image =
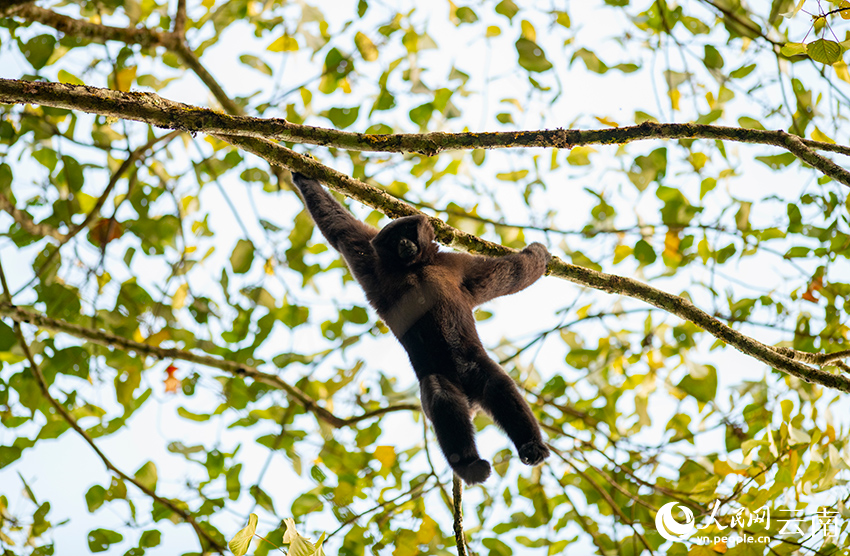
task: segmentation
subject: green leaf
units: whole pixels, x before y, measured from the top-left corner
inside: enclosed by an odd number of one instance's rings
[[[743,116],[738,119],[739,124],[742,128],[749,129],[765,130],[765,128],[760,121],[749,117]]]
[[[788,57],[807,54],[807,46],[802,43],[792,43],[790,42],[783,45],[780,50],[781,54]]]
[[[302,516],[312,512],[321,511],[323,507],[323,503],[315,494],[305,493],[294,500],[291,507],[292,514],[298,516]]]
[[[178,415],[184,418],[192,421],[201,422],[208,421],[211,416],[207,414],[203,414],[195,413],[189,411],[182,407],[178,407],[177,410]]]
[[[651,245],[641,238],[636,244],[634,248],[634,258],[643,266],[651,264],[657,259],[657,255]]]
[[[111,545],[123,541],[123,537],[120,533],[110,530],[101,528],[90,531],[87,537],[88,545],[91,552],[102,552],[108,550]]]
[[[142,533],[139,542],[139,547],[144,548],[152,548],[160,545],[161,541],[161,532],[158,530],[147,530]]]
[[[325,115],[337,129],[344,129],[350,126],[357,120],[359,113],[359,106],[354,107],[336,108],[331,108]]]
[[[18,447],[4,446],[0,446],[0,469],[1,469],[12,463],[20,458],[22,454],[23,450]]]
[[[230,259],[231,266],[235,274],[246,274],[250,269],[254,260],[255,250],[253,243],[249,240],[244,239],[240,239],[232,252]]]
[[[495,8],[496,13],[504,16],[512,21],[513,17],[519,12],[519,8],[513,0],[503,0],[497,4]]]
[[[258,516],[252,512],[249,516],[248,525],[235,534],[228,544],[228,547],[235,556],[244,556],[247,552],[250,546],[251,541],[255,533],[258,520]]]
[[[467,7],[459,7],[455,12],[455,16],[460,24],[469,24],[478,21],[478,16],[471,8]]]
[[[59,71],[57,75],[59,82],[82,86],[86,84],[82,80],[70,73],[63,69]]]
[[[699,401],[705,403],[711,402],[715,398],[717,391],[717,373],[715,368],[711,366],[706,365],[695,368],[681,380],[677,386],[679,388]]]
[[[99,485],[94,485],[86,491],[85,497],[87,508],[90,513],[92,513],[98,509],[104,502],[106,498],[106,489]]]
[[[754,158],[774,170],[779,170],[790,165],[798,159],[791,153],[783,153],[783,154],[764,156],[758,156]]]
[[[546,57],[543,49],[534,42],[525,38],[519,38],[516,43],[516,49],[519,55],[519,65],[530,72],[542,72],[550,70],[553,67]]]
[[[719,69],[723,67],[724,61],[718,50],[713,45],[704,45],[704,63],[707,68],[712,69]]]
[[[809,43],[806,47],[806,51],[811,58],[817,62],[829,65],[833,64],[841,60],[843,50],[840,44],[834,41],[823,39],[819,39]]]
[[[36,71],[44,67],[53,53],[56,45],[56,40],[52,35],[42,34],[34,37],[24,44],[19,43],[19,47],[24,56]]]
[[[138,482],[149,489],[155,492],[157,481],[157,470],[156,466],[153,462],[149,461],[138,469],[134,475]]]
[[[248,54],[244,54],[239,57],[239,60],[244,64],[265,74],[270,76],[273,74],[273,70],[263,60],[256,56]]]

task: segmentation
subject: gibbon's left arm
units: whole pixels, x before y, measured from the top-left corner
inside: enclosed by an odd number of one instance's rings
[[[466,255],[464,259],[464,274],[462,285],[473,297],[476,306],[498,297],[515,293],[528,287],[540,278],[544,273],[551,256],[545,246],[536,242],[529,245],[519,252],[506,255],[502,257],[494,257]]]

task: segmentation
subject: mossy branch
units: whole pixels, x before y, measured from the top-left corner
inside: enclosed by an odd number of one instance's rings
[[[697,307],[689,299],[668,293],[634,279],[605,273],[568,263],[553,256],[546,273],[581,285],[609,293],[631,297],[652,305],[693,323],[741,352],[806,382],[815,383],[850,394],[850,377],[835,374],[804,364],[803,361],[818,364],[831,363],[836,357],[814,355],[787,348],[777,348],[762,343],[730,327]],[[325,183],[330,187],[394,218],[417,213],[413,207],[389,195],[377,188],[331,169],[312,159],[270,141],[244,137],[218,136],[222,139],[264,158],[268,162],[279,164]],[[475,253],[497,256],[512,252],[508,248],[454,228],[434,217],[429,217],[438,240],[445,245]]]
[[[569,130],[565,129],[478,133],[442,133],[373,135],[295,124],[280,118],[267,119],[227,114],[172,101],[153,93],[125,92],[79,85],[0,79],[0,104],[35,104],[63,108],[142,122],[158,127],[186,131],[270,139],[359,151],[386,152],[415,152],[427,155],[435,155],[446,150],[543,147],[548,148],[571,148],[575,146],[596,144],[611,145],[651,139],[708,139],[770,145],[786,150],[840,183],[850,186],[850,172],[814,150],[821,150],[850,155],[850,147],[805,139],[781,130],[773,131],[695,124],[665,124],[646,122],[635,126],[598,130]]]

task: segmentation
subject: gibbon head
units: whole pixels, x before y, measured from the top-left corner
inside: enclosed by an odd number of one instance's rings
[[[381,261],[390,265],[406,267],[430,262],[437,250],[434,232],[427,218],[423,215],[415,215],[397,219],[385,226],[372,240],[372,244]]]

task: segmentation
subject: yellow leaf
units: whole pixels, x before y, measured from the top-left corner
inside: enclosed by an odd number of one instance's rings
[[[529,41],[536,42],[536,33],[535,29],[531,23],[524,19],[521,23],[521,29],[522,37],[529,40]]]
[[[281,542],[290,544],[288,552],[289,556],[324,556],[322,545],[325,535],[323,532],[316,545],[297,532],[293,518],[287,518],[283,520],[287,529]]]
[[[673,89],[668,92],[668,95],[671,100],[671,105],[674,110],[679,111],[679,105],[681,94],[678,89]]]
[[[299,47],[297,40],[293,37],[288,35],[283,35],[271,43],[266,49],[273,52],[298,51]]]
[[[131,67],[124,68],[118,71],[115,77],[115,83],[118,90],[126,92],[130,90],[132,84],[135,79],[137,69],[136,65]]]
[[[674,256],[678,255],[679,246],[681,241],[676,231],[671,230],[666,233],[665,240],[665,254],[670,256]]]
[[[843,0],[840,5],[841,12],[839,12],[841,17],[846,20],[850,19],[850,0]]]
[[[629,246],[625,245],[617,245],[614,250],[614,264],[618,264],[621,262],[633,253],[633,248]]]
[[[825,134],[818,128],[816,127],[812,133],[812,139],[823,142],[832,143],[834,144],[836,142],[834,140]]]
[[[377,60],[378,56],[378,50],[370,38],[361,32],[357,32],[354,39],[358,50],[365,61],[369,61],[369,62]]]
[[[430,544],[431,540],[437,536],[438,530],[435,521],[428,516],[424,517],[418,530],[416,531],[417,541],[421,544],[425,545]]]
[[[841,61],[832,65],[836,72],[836,76],[843,81],[850,83],[850,72],[848,72],[848,68],[847,64]]]
[[[237,533],[229,542],[228,547],[235,556],[242,556],[247,553],[252,539],[255,533],[258,520],[258,516],[252,512],[249,517],[248,525]]]
[[[166,330],[162,330],[150,336],[144,340],[144,343],[155,346],[159,346],[162,342],[167,340],[171,338],[170,332]]]
[[[183,308],[185,305],[186,298],[188,293],[188,283],[184,283],[180,285],[175,293],[172,297],[172,301],[171,305],[173,309],[177,310]]]
[[[181,199],[181,203],[184,214],[188,215],[196,211],[200,207],[199,202],[196,196],[188,195]]]
[[[58,73],[58,78],[61,83],[65,83],[77,85],[84,85],[84,82],[80,79],[72,74],[64,70],[60,70]]]
[[[734,474],[743,476],[747,476],[747,470],[748,466],[721,460],[716,460],[713,465],[713,469],[715,473],[723,477],[724,477],[730,474]]]
[[[604,125],[606,125],[612,127],[619,127],[619,124],[613,120],[612,120],[607,117],[595,117],[598,121]]]
[[[390,468],[396,461],[396,455],[393,446],[377,446],[374,453],[375,458],[382,464],[382,470]]]
[[[572,148],[567,157],[567,161],[570,165],[577,166],[583,166],[590,165],[589,155],[593,153],[597,152],[594,148],[586,146],[577,146]]]
[[[588,305],[582,307],[576,311],[577,316],[580,320],[586,318],[589,313],[590,309],[592,308],[592,304],[588,304]]]

